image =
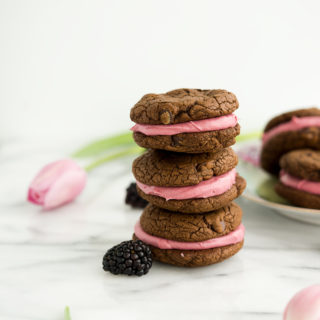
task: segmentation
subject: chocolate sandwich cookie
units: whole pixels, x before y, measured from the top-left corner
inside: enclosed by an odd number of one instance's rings
[[[138,181],[144,184],[162,187],[180,187],[192,185],[195,185],[203,181],[223,174],[236,167],[238,160],[236,153],[230,148],[227,148],[217,152],[215,152],[196,154],[184,154],[158,150],[150,150],[134,160],[132,167],[133,174]]]
[[[273,174],[277,174],[280,170],[279,161],[282,155],[290,151],[298,149],[308,148],[320,150],[320,109],[316,108],[311,108],[307,109],[302,109],[282,114],[269,121],[264,131],[263,140],[263,145],[260,160],[262,168]]]
[[[281,157],[280,164],[281,168],[280,175],[280,182],[275,187],[276,192],[281,196],[285,198],[295,205],[308,208],[320,209],[320,151],[316,151],[308,149],[303,149],[290,152]]]
[[[135,232],[133,238],[141,240],[150,246],[154,259],[166,263],[178,266],[195,267],[208,265],[216,263],[230,257],[239,251],[243,245],[244,237],[244,228],[241,222],[242,212],[240,207],[234,203],[230,203],[229,205],[218,210],[199,215],[193,215],[167,211],[149,204],[145,209],[139,221],[135,227]]]
[[[200,213],[207,212],[218,209],[225,206],[230,202],[242,194],[245,188],[246,184],[245,180],[236,173],[235,167],[238,161],[237,157],[231,147],[214,153],[192,154],[171,153],[167,151],[155,150],[150,150],[135,160],[133,164],[133,173],[137,181],[137,189],[140,196],[149,202],[164,209],[186,213]]]
[[[150,235],[170,240],[186,242],[194,242],[203,241],[224,236],[237,228],[241,224],[242,214],[241,208],[235,203],[231,202],[226,206],[215,211],[213,211],[203,214],[187,214],[169,211],[150,204],[145,208],[140,218],[140,222],[142,229]]]
[[[130,118],[137,124],[132,129],[135,142],[142,147],[167,150],[176,152],[195,153],[207,152],[220,150],[234,144],[235,138],[240,132],[240,127],[238,123],[237,118],[233,113],[239,106],[236,96],[232,93],[225,90],[178,89],[162,94],[146,94],[131,110]]]

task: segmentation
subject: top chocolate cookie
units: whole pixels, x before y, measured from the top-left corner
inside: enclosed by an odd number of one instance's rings
[[[130,116],[132,121],[141,124],[165,125],[181,123],[196,120],[200,120],[217,117],[230,114],[238,108],[239,104],[236,96],[232,93],[225,90],[212,90],[190,89],[178,89],[162,94],[146,94],[131,110]]]
[[[279,125],[279,124],[284,123],[289,121],[294,117],[300,118],[314,116],[320,116],[320,109],[313,107],[314,108],[300,109],[296,110],[281,114],[281,115],[275,117],[268,122],[264,130],[264,132],[266,132]]]
[[[280,165],[283,170],[288,173],[292,176],[297,177],[301,179],[313,181],[320,182],[320,151],[316,151],[308,149],[301,149],[299,150],[292,151],[282,156],[280,160]]]

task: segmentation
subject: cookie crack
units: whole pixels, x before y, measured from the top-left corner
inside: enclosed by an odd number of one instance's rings
[[[212,224],[209,223],[205,215],[204,216],[203,214],[202,219],[204,223],[208,229],[215,233],[217,233],[217,232],[214,228]]]

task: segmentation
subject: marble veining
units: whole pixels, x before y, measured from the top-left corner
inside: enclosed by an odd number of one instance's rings
[[[130,170],[132,157],[108,164],[90,174],[89,182],[83,194],[73,203],[55,211],[45,212],[25,201],[27,186],[33,176],[42,165],[50,161],[64,157],[70,149],[71,142],[61,142],[49,146],[44,142],[31,143],[17,139],[0,144],[0,250],[1,254],[0,273],[0,320],[62,320],[64,307],[70,305],[72,320],[119,319],[219,319],[271,320],[279,319],[287,302],[295,292],[306,286],[320,282],[320,248],[319,227],[301,223],[283,217],[270,210],[248,202],[243,199],[237,200],[243,209],[246,234],[244,249],[236,256],[220,264],[197,269],[184,269],[155,263],[147,276],[139,278],[112,275],[104,272],[101,267],[102,256],[109,247],[131,237],[134,225],[140,214],[140,210],[133,210],[124,205],[125,188],[133,180]]]

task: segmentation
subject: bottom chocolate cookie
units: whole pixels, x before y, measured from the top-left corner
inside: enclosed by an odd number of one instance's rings
[[[160,249],[153,246],[150,246],[154,260],[164,263],[184,267],[198,267],[205,266],[221,262],[226,259],[236,254],[243,246],[244,241],[234,244],[217,248],[198,250],[189,250],[167,249]],[[133,234],[134,241],[139,239]]]
[[[315,194],[313,194],[303,191],[289,187],[280,182],[275,185],[275,190],[279,195],[288,200],[293,204],[297,206],[302,207],[313,209],[320,209],[320,196]]]

